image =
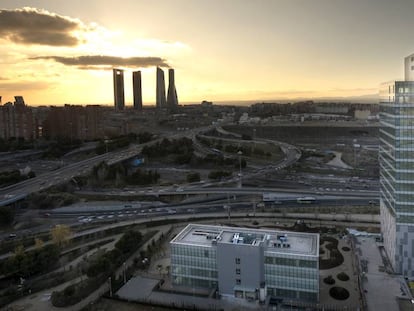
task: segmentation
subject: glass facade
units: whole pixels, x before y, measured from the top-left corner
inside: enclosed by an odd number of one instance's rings
[[[217,289],[221,295],[225,295],[248,299],[259,299],[259,290],[267,289],[267,294],[275,297],[302,300],[315,302],[319,300],[319,235],[301,233],[265,231],[258,230],[190,224],[179,233],[170,243],[171,251],[171,278],[174,285]],[[289,243],[290,247],[286,248],[275,247],[276,242],[281,243]]]
[[[216,258],[216,248],[190,245],[171,244],[171,264],[172,268],[171,275],[174,284],[179,285],[215,288],[218,282]]]
[[[384,237],[384,243],[389,257],[396,271],[407,276],[414,276],[410,257],[414,256],[413,235],[408,227],[414,226],[414,81],[395,81],[381,85],[380,92],[380,145],[379,149],[381,202],[381,214],[382,230]]]
[[[319,286],[319,272],[318,261],[317,257],[312,260],[304,259],[299,259],[295,256],[289,257],[278,257],[278,253],[265,252],[265,280],[269,293],[273,296],[295,299],[318,301]]]

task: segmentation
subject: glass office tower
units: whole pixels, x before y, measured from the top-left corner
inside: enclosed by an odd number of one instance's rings
[[[381,227],[386,251],[395,272],[414,279],[414,81],[408,81],[414,68],[414,54],[405,59],[405,73],[406,81],[394,81],[382,84],[380,88],[380,147],[379,151],[380,167],[380,178],[381,196],[380,200],[381,212]]]

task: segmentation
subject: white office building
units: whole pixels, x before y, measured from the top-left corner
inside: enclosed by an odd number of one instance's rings
[[[216,288],[220,295],[265,301],[266,296],[315,302],[319,300],[319,234],[277,231],[205,225],[189,224],[170,242],[171,250],[171,274],[173,284],[194,287]]]

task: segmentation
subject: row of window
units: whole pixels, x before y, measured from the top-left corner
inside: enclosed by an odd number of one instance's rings
[[[317,301],[318,299],[318,294],[314,292],[310,292],[293,290],[274,288],[268,288],[267,292],[268,291],[269,295],[276,297],[305,300],[310,301]]]
[[[270,275],[288,277],[290,277],[312,279],[318,278],[319,273],[317,269],[312,269],[293,267],[287,268],[289,267],[284,266],[268,265],[266,263],[265,268],[265,273],[266,275]]]
[[[381,118],[385,116],[385,114],[397,117],[398,118],[407,116],[409,117],[414,116],[414,107],[412,106],[406,107],[408,106],[398,106],[382,105],[384,106],[380,106],[380,116]],[[399,96],[398,99],[399,101],[399,98],[403,98],[405,102],[409,102],[410,98],[411,97],[407,97]]]
[[[306,290],[318,290],[319,286],[319,280],[318,278],[314,279],[306,279],[296,278],[284,277],[269,275],[265,275],[265,281],[268,286],[282,288],[290,288]]]
[[[200,277],[216,279],[218,278],[218,275],[217,270],[213,270],[196,268],[185,266],[178,265],[174,265],[172,270],[172,274],[175,275],[182,275],[194,277]]]
[[[318,262],[316,261],[306,260],[287,258],[273,257],[269,256],[265,256],[265,264],[277,265],[290,266],[294,266],[308,268],[317,268],[318,266]]]
[[[216,259],[207,258],[203,258],[187,256],[185,256],[173,255],[175,254],[171,255],[171,264],[174,265],[181,265],[185,266],[185,265],[194,267],[207,268],[213,270],[217,270],[217,266]]]
[[[413,224],[414,222],[414,216],[401,216],[397,215],[397,221],[398,223],[402,223]]]
[[[411,138],[414,132],[414,128],[412,127],[399,127],[401,128],[387,127],[384,126],[380,128],[379,135],[380,133],[380,138],[384,139],[387,137],[390,144],[393,145],[394,142],[396,142],[395,140],[407,143],[411,142],[410,138]]]
[[[216,249],[214,248],[197,247],[191,246],[174,245],[171,250],[173,254],[187,256],[199,257],[212,258],[216,258]]]
[[[172,280],[173,284],[178,285],[193,287],[214,288],[216,288],[218,283],[217,281],[201,279],[192,278],[180,276],[172,276]]]
[[[394,118],[388,115],[383,114],[380,118],[380,129],[384,130],[388,129],[392,129],[396,131],[397,137],[398,136],[406,136],[410,131],[414,125],[414,119],[412,118]]]
[[[384,153],[380,148],[380,164],[384,166],[384,168],[392,172],[396,171],[397,170],[409,170],[414,171],[414,161],[407,161],[410,159],[406,159],[406,162],[402,159],[399,160],[401,161],[394,161],[389,155],[389,154]]]

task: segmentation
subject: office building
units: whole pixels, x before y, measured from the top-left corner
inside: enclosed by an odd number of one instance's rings
[[[380,180],[381,198],[380,196],[381,228],[386,252],[395,272],[414,280],[414,73],[414,54],[405,59],[405,80],[383,83],[380,88]]]
[[[142,110],[142,90],[141,75],[141,71],[134,71],[132,75],[133,81],[133,105],[134,109],[138,110]]]
[[[168,74],[169,72],[169,82],[167,100],[167,104],[168,108],[173,109],[178,106],[178,101],[176,89],[175,84],[174,69],[169,69]]]
[[[173,284],[194,287],[216,288],[220,295],[264,301],[267,296],[315,302],[319,300],[319,234],[252,229],[206,225],[189,224],[170,242],[171,252],[171,275]]]
[[[157,67],[156,70],[156,107],[159,108],[165,108],[166,106],[166,102],[165,85],[164,72],[161,68]]]
[[[124,89],[124,71],[120,69],[113,69],[113,74],[114,94],[114,105],[116,110],[123,110],[125,106]]]

